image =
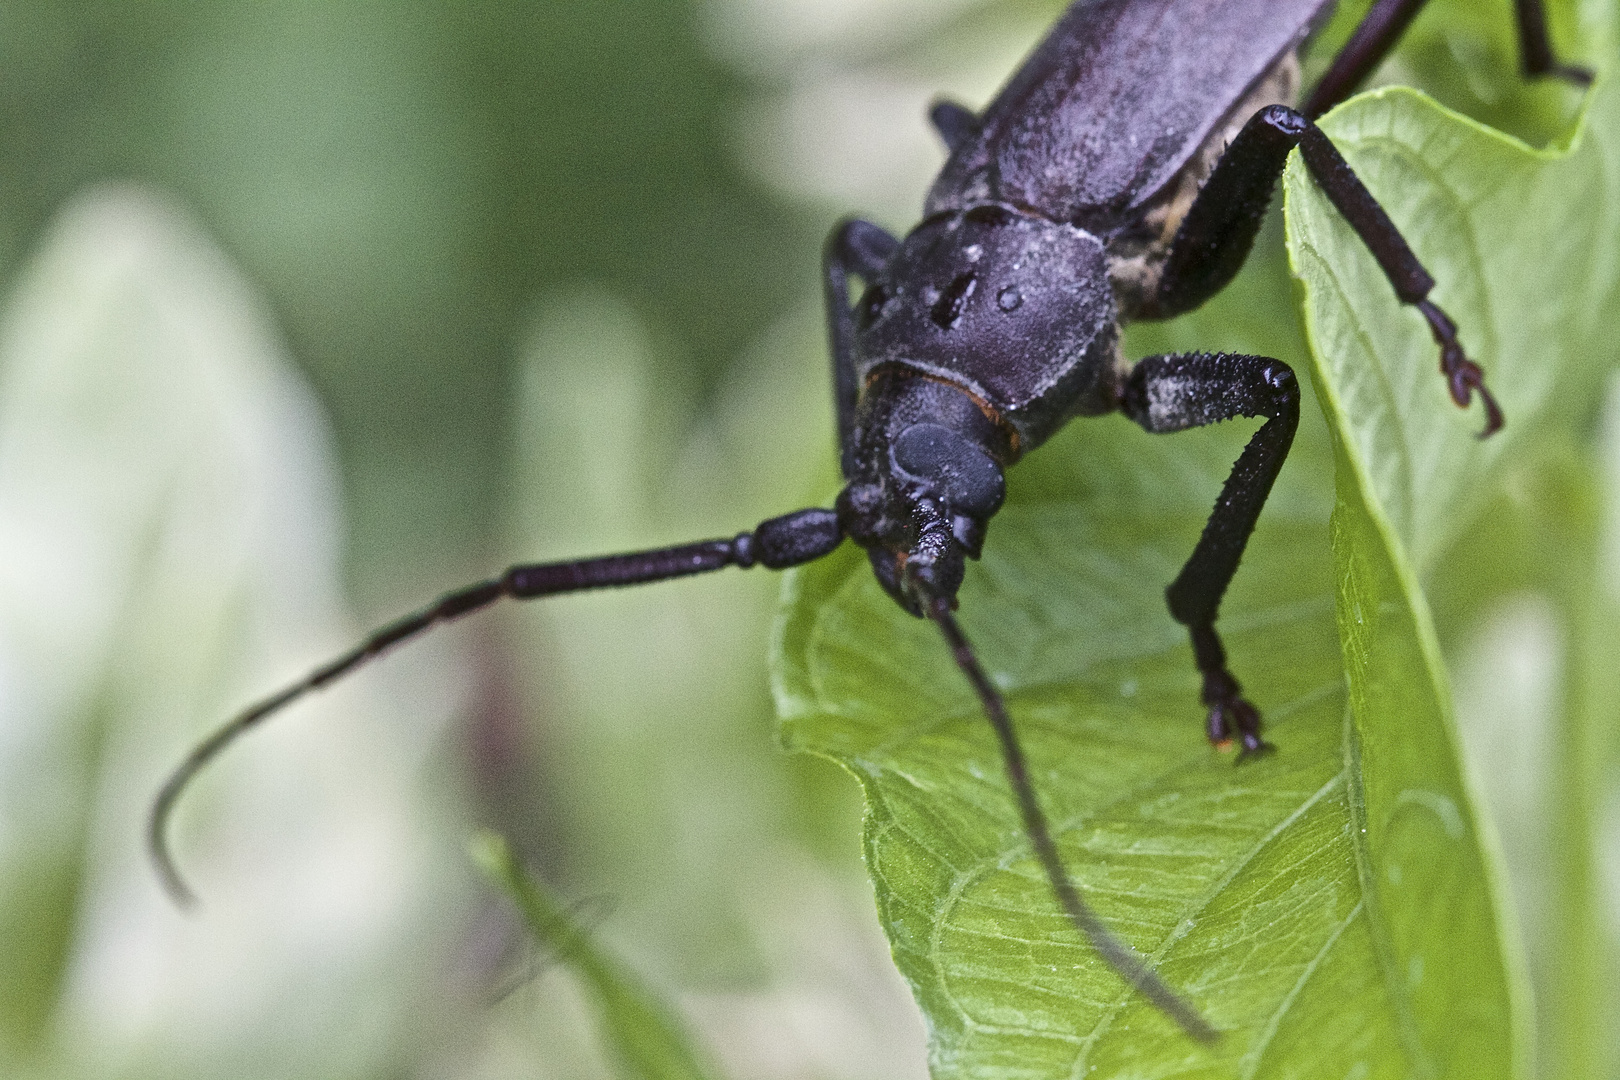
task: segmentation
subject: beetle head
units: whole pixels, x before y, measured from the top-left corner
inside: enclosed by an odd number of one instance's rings
[[[875,380],[863,402],[857,438],[856,473],[838,501],[844,532],[867,548],[879,582],[910,612],[921,615],[928,598],[953,599],[962,580],[965,558],[979,557],[989,520],[1005,500],[1005,482],[996,451],[1006,449],[1005,437],[963,390],[926,378],[901,373]]]

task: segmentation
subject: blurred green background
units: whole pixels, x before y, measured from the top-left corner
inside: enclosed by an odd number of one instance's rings
[[[542,296],[583,281],[616,293],[644,319],[697,398],[713,393],[742,350],[791,305],[815,271],[820,221],[745,175],[729,146],[727,123],[746,96],[745,82],[703,48],[696,5],[678,3],[368,4],[337,1],[256,6],[202,3],[6,4],[3,15],[5,117],[0,259],[9,280],[62,202],[91,180],[127,177],[165,190],[181,201],[256,284],[332,418],[349,511],[351,584],[361,609],[378,612],[419,595],[423,581],[454,581],[504,553],[492,527],[502,516],[514,407],[512,370],[529,312]]]
[[[816,277],[822,235],[847,211],[905,229],[942,154],[921,117],[935,91],[981,104],[1062,6],[1052,0],[611,0],[525,3],[29,2],[0,2],[0,702],[0,1069],[21,1076],[582,1076],[606,1071],[578,991],[552,958],[525,950],[505,903],[475,878],[460,845],[475,823],[497,828],[603,938],[682,1008],[728,1076],[891,1077],[922,1074],[922,1025],[886,957],[859,862],[857,789],[826,762],[776,753],[765,660],[776,581],[737,574],[503,612],[424,641],[232,752],[184,808],[176,837],[205,906],[191,919],[170,910],[141,859],[139,814],[165,769],[212,723],[342,646],[358,631],[508,563],[726,534],[830,495],[837,479]],[[1537,140],[1561,130],[1570,101],[1555,88],[1517,92],[1508,12],[1436,3],[1386,77],[1411,75],[1454,107]]]

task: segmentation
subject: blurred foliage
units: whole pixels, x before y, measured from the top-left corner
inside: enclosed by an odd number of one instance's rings
[[[239,747],[181,808],[179,850],[206,902],[194,921],[166,908],[138,854],[141,804],[189,741],[231,709],[318,661],[364,627],[505,562],[727,533],[826,496],[836,481],[815,275],[821,237],[839,214],[859,211],[904,230],[942,153],[921,112],[936,91],[982,103],[1062,5],[1058,0],[645,0],[411,5],[16,1],[0,8],[0,632],[0,971],[0,1072],[44,1076],[610,1076],[579,981],[555,966],[491,1007],[518,934],[502,901],[477,890],[458,842],[475,821],[497,826],[561,898],[606,897],[592,935],[669,993],[725,1076],[917,1076],[924,1031],[875,929],[857,847],[858,794],[833,765],[772,748],[764,660],[775,582],[743,574],[514,610],[435,636]],[[1595,799],[1619,741],[1600,736],[1606,690],[1600,638],[1568,629],[1609,618],[1583,571],[1536,571],[1533,556],[1584,567],[1614,551],[1614,471],[1597,470],[1582,426],[1561,471],[1531,471],[1494,489],[1481,519],[1515,523],[1512,544],[1465,536],[1516,567],[1524,591],[1487,599],[1443,562],[1429,588],[1469,740],[1470,665],[1525,662],[1555,687],[1574,656],[1589,714],[1579,791]],[[1518,82],[1507,5],[1435,0],[1380,79],[1415,82],[1453,108],[1543,144],[1568,128],[1572,95]],[[1275,226],[1255,284],[1190,321],[1132,331],[1131,352],[1248,341],[1305,369]],[[1320,521],[1330,507],[1330,446],[1314,409],[1267,518]],[[1609,0],[1552,3],[1555,37],[1612,56]],[[1596,815],[1531,781],[1529,821],[1582,831]],[[1591,889],[1601,864],[1572,859],[1556,895],[1592,899],[1551,931],[1604,918]],[[1198,477],[1217,484],[1233,436],[1190,437]],[[1598,952],[1541,951],[1530,934],[1532,964],[1597,963]],[[1317,64],[1362,1],[1349,0],[1312,58]],[[1531,850],[1549,835],[1528,826],[1503,846]],[[1041,485],[1041,454],[1013,475]],[[1553,999],[1571,1017],[1596,1001]]]
[[[712,389],[733,360],[812,279],[820,239],[805,217],[742,175],[725,148],[724,118],[742,101],[744,83],[702,49],[695,2],[393,4],[323,0],[251,8],[220,2],[55,3],[23,0],[0,10],[0,267],[9,279],[50,214],[85,182],[119,176],[171,190],[196,211],[258,284],[334,419],[351,513],[351,576],[365,609],[415,600],[422,580],[453,580],[492,557],[509,436],[511,367],[527,307],[546,290],[586,279],[623,295],[665,336],[695,389]]]
[[[515,858],[503,838],[486,831],[475,835],[470,851],[492,881],[508,893],[537,941],[560,961],[576,969],[593,992],[603,1037],[613,1052],[623,1074],[633,1080],[701,1080],[708,1073],[699,1063],[691,1039],[667,1005],[642,987],[621,963],[599,948],[574,914],[568,911]]]
[[[330,1067],[372,1069],[389,1060],[451,944],[437,926],[466,900],[466,889],[442,873],[446,852],[414,774],[443,726],[446,692],[400,697],[375,683],[355,686],[314,705],[311,727],[276,730],[200,785],[176,832],[207,902],[205,918],[188,919],[154,889],[139,837],[153,782],[186,742],[257,685],[289,675],[350,636],[337,585],[338,510],[330,454],[315,401],[292,369],[241,276],[170,204],[129,188],[95,188],[66,205],[7,303],[0,335],[0,616],[0,953],[7,976],[0,1002],[0,1058],[8,1075],[314,1075]],[[423,676],[443,681],[446,665],[424,654]]]

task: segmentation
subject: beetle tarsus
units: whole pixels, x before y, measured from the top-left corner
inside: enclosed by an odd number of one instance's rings
[[[1241,686],[1225,665],[1224,653],[1212,624],[1194,631],[1195,655],[1200,662],[1203,675],[1202,701],[1208,708],[1206,731],[1211,744],[1220,749],[1226,749],[1235,740],[1240,743],[1239,763],[1270,753],[1275,749],[1261,737],[1261,716],[1257,708],[1243,696]],[[1202,667],[1213,658],[1215,667]]]
[[[1201,699],[1208,709],[1206,728],[1209,741],[1218,748],[1225,749],[1236,739],[1240,744],[1240,762],[1269,752],[1274,748],[1261,738],[1261,717],[1258,709],[1243,696],[1240,684],[1223,665],[1217,669],[1205,671]],[[1214,635],[1212,626],[1206,632]]]
[[[1483,439],[1493,434],[1503,426],[1504,419],[1500,407],[1485,384],[1483,370],[1467,357],[1458,339],[1455,323],[1432,301],[1425,299],[1415,304],[1428,322],[1433,336],[1441,351],[1440,370],[1446,379],[1451,397],[1459,407],[1466,408],[1472,403],[1473,394],[1477,392],[1486,414],[1486,424],[1479,437]]]

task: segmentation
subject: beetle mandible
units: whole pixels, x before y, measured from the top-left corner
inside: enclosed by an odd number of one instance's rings
[[[935,621],[996,732],[1031,845],[1069,919],[1116,971],[1198,1039],[1214,1038],[1208,1024],[1089,910],[1059,859],[1006,708],[953,614],[967,559],[977,558],[1005,493],[1003,471],[1073,418],[1120,411],[1151,433],[1175,432],[1245,415],[1266,418],[1235,464],[1193,553],[1166,592],[1171,615],[1189,631],[1210,742],[1242,744],[1240,758],[1266,751],[1259,715],[1230,670],[1215,626],[1220,602],[1294,437],[1300,393],[1289,366],[1268,357],[1217,353],[1150,356],[1131,364],[1120,353],[1120,324],[1135,319],[1163,319],[1195,308],[1232,280],[1251,247],[1289,153],[1297,147],[1309,172],[1373,254],[1399,299],[1427,320],[1448,391],[1459,407],[1480,396],[1486,437],[1504,423],[1479,367],[1465,356],[1455,324],[1429,297],[1435,283],[1377,202],[1314,121],[1349,94],[1391,49],[1424,0],[1377,0],[1304,105],[1295,110],[1299,48],[1332,7],[1332,0],[1076,0],[982,114],[942,101],[929,114],[950,155],[926,197],[924,220],[901,240],[860,219],[840,223],[825,245],[824,278],[843,488],[834,507],[791,512],[728,539],[559,563],[516,566],[384,627],[352,650],[236,716],[196,747],[164,784],[151,810],[148,838],[161,878],[177,900],[192,898],[166,847],[167,822],[188,781],[229,743],[276,711],[420,632],[496,602],[665,580],[734,566],[782,569],[824,557],[848,539],[865,548],[880,585],[909,613]],[[1559,63],[1549,46],[1540,0],[1515,0],[1524,73],[1587,84],[1591,72]],[[850,278],[865,288],[852,306]]]

